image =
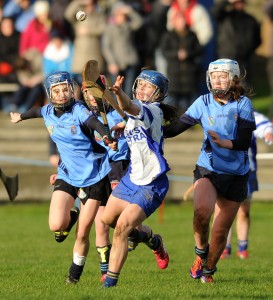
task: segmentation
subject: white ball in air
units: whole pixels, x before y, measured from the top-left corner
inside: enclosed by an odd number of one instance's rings
[[[84,21],[86,18],[86,13],[83,11],[78,11],[76,15],[76,19],[79,21]]]

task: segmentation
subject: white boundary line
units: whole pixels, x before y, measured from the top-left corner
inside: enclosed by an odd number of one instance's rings
[[[268,159],[273,159],[273,153],[258,153],[256,157],[258,159],[263,159],[261,160]]]

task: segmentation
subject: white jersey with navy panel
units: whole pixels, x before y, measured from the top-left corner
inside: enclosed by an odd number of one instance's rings
[[[159,107],[159,103],[156,102],[152,103],[144,103],[138,100],[132,100],[140,109],[139,115],[135,116],[128,114],[129,117],[124,132],[125,136],[131,151],[131,159],[129,169],[130,178],[133,183],[137,185],[146,185],[152,182],[156,178],[170,170],[167,162],[164,157],[163,144],[164,143],[163,136],[162,125],[163,115],[162,111]]]
[[[108,152],[108,157],[110,161],[130,160],[130,153],[127,142],[125,136],[121,136],[118,140],[117,149],[116,151],[104,145],[102,138],[99,133],[95,131],[95,135],[96,141],[106,148]],[[124,121],[123,120],[123,119],[116,110],[109,111],[106,116],[109,126],[110,129],[117,124]],[[102,117],[99,115],[96,117],[103,123]],[[112,137],[114,137],[114,132],[112,132]]]
[[[208,130],[215,131],[221,139],[235,140],[237,138],[238,124],[240,124],[240,128],[248,128],[255,129],[255,121],[251,100],[244,96],[241,97],[240,101],[233,100],[229,100],[227,104],[223,105],[215,101],[212,94],[207,94],[199,97],[188,109],[184,114],[190,118],[192,123],[199,123],[203,127],[204,133],[204,139],[201,152],[198,158],[197,165],[204,167],[219,174],[245,175],[249,170],[249,166],[248,151],[234,151],[230,149],[222,148],[218,147],[212,140],[211,136],[207,134]]]
[[[273,125],[271,121],[266,117],[262,114],[256,111],[254,111],[254,115],[256,124],[256,130],[253,131],[252,142],[251,140],[251,145],[248,152],[249,156],[250,166],[250,170],[252,171],[256,171],[257,169],[257,163],[256,159],[257,151],[257,145],[256,138],[263,139],[265,139],[265,134],[269,133],[273,134]]]
[[[46,105],[41,108],[41,113],[52,140],[56,143],[60,157],[60,162],[58,168],[58,179],[61,179],[74,186],[79,187],[84,187],[92,185],[98,182],[106,176],[111,169],[107,158],[106,151],[96,152],[96,141],[91,139],[85,135],[81,127],[84,123],[93,113],[87,110],[85,106],[79,102],[75,102],[70,111],[64,113],[61,117],[57,117],[54,113],[54,108],[51,104]]]

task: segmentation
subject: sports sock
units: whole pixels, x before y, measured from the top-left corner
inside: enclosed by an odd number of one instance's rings
[[[85,256],[81,256],[77,253],[74,253],[73,256],[73,260],[71,266],[69,270],[69,276],[70,276],[75,279],[79,279],[83,271],[85,262],[86,261],[86,257]]]
[[[146,245],[151,249],[154,251],[159,248],[160,244],[161,244],[161,240],[159,239],[157,235],[154,235],[151,231],[151,235],[148,241],[147,243],[146,241]]]
[[[110,254],[111,244],[108,245],[103,247],[96,247],[98,255],[100,266],[101,274],[106,274],[108,269],[109,262],[109,258]]]
[[[248,249],[248,240],[238,240],[238,251],[240,252]]]
[[[202,274],[205,276],[209,276],[214,274],[217,270],[217,268],[215,267],[212,269],[208,269],[205,265],[202,271]]]
[[[116,272],[113,272],[109,270],[107,272],[106,278],[104,283],[104,287],[113,287],[117,285],[118,280],[120,273]]]
[[[229,254],[231,254],[232,249],[231,244],[227,244],[225,248],[227,249]]]
[[[198,254],[199,258],[200,256],[202,260],[206,260],[208,255],[209,249],[209,245],[207,245],[207,247],[203,249],[200,249],[195,246],[195,252],[197,256]]]
[[[135,242],[139,243],[143,242],[146,243],[148,242],[150,237],[146,232],[137,230],[138,229],[134,229],[130,232],[129,237],[132,238]]]

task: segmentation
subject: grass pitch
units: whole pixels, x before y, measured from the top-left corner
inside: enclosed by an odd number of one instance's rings
[[[158,269],[153,253],[144,245],[140,245],[132,252],[128,254],[127,260],[121,273],[118,287],[110,289],[101,289],[99,266],[94,243],[94,229],[91,233],[91,245],[89,254],[81,280],[77,285],[65,286],[64,281],[71,263],[74,238],[74,229],[70,234],[65,242],[59,244],[55,242],[53,233],[49,232],[47,220],[49,204],[20,204],[16,202],[0,206],[1,233],[0,250],[0,299],[53,299],[61,300],[80,299],[84,300],[93,299],[201,299],[273,299],[272,242],[273,214],[273,203],[253,203],[251,212],[250,253],[250,259],[243,261],[236,257],[236,235],[233,236],[233,254],[231,258],[218,263],[218,272],[214,275],[215,285],[204,285],[198,280],[191,279],[189,275],[189,269],[194,260],[194,242],[192,230],[192,217],[193,211],[192,202],[177,204],[166,203],[163,222],[160,222],[158,210],[145,222],[152,227],[155,233],[160,233],[164,238],[170,257],[169,267],[165,270]]]

